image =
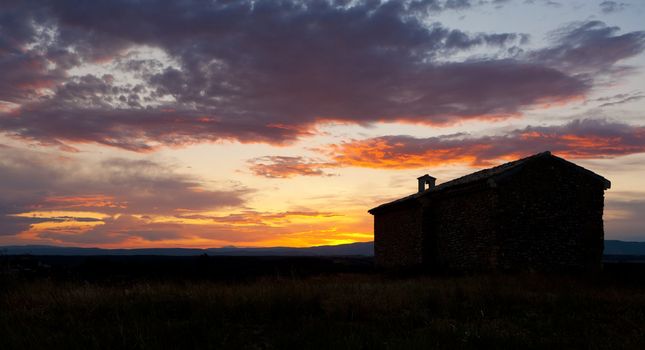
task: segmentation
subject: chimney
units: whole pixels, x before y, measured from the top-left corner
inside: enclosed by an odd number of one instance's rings
[[[433,177],[427,174],[424,175],[418,178],[418,193],[422,192],[426,190],[426,185],[428,185],[428,188],[433,188],[435,185],[436,178]]]

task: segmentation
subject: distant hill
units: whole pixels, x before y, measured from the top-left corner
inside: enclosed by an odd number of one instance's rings
[[[257,248],[243,248],[233,247],[198,249],[184,248],[155,248],[133,249],[110,249],[92,248],[64,247],[40,245],[12,246],[0,247],[0,254],[16,255],[20,254],[84,256],[97,255],[157,255],[180,256],[191,256],[204,254],[222,256],[373,256],[374,252],[373,242],[365,242],[328,246],[321,246],[302,248],[279,247]],[[645,242],[632,242],[613,240],[606,240],[604,255],[645,255]]]
[[[278,247],[260,248],[243,248],[233,247],[200,249],[184,248],[154,248],[132,249],[111,249],[93,248],[65,247],[41,245],[9,246],[0,247],[0,254],[15,255],[25,254],[38,255],[90,256],[95,255],[156,255],[179,256],[191,256],[203,254],[225,256],[373,256],[373,242],[366,242],[327,246],[319,246],[303,248]]]
[[[645,242],[634,242],[615,240],[605,240],[605,246],[604,255],[645,255]]]

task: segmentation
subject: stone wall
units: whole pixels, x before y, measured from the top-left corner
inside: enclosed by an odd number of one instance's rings
[[[389,209],[374,215],[375,255],[376,264],[381,267],[392,268],[408,266],[416,266],[422,264],[422,215],[420,205],[408,205]]]
[[[498,188],[500,203],[495,219],[498,223],[501,250],[499,256],[500,267],[506,269],[539,270],[555,271],[568,270],[599,270],[601,266],[604,237],[603,220],[604,189],[602,184],[587,175],[573,169],[553,164],[554,160],[546,159],[535,161],[525,166],[520,173]]]
[[[603,221],[604,187],[600,180],[557,159],[545,158],[533,160],[522,167],[509,171],[494,179],[488,179],[427,194],[416,199],[381,210],[375,214],[375,262],[382,267],[409,267],[422,265],[426,267],[453,271],[506,270],[566,271],[573,270],[595,271],[601,269],[604,237]]]
[[[474,191],[462,192],[454,192],[430,196],[425,199],[424,223],[426,263],[441,269],[464,271],[495,269],[498,246],[495,223],[493,219],[492,211],[497,202],[496,192],[484,187]]]

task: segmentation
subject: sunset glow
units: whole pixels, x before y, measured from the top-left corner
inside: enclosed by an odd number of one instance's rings
[[[605,238],[645,241],[645,24],[645,3],[630,0],[610,11],[593,1],[579,3],[540,1],[328,1],[142,2],[96,1],[80,10],[71,3],[42,0],[0,4],[0,68],[4,74],[0,86],[0,245],[43,244],[110,248],[161,247],[246,247],[330,245],[373,240],[373,223],[367,209],[416,191],[416,177],[427,173],[444,182],[468,173],[547,150],[611,179],[613,188],[606,193]],[[155,6],[154,17],[147,6]]]

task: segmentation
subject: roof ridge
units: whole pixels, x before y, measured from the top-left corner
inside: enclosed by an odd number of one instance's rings
[[[433,193],[449,188],[460,185],[468,184],[502,174],[526,163],[531,160],[543,157],[549,157],[565,163],[578,171],[582,171],[586,174],[595,177],[603,182],[606,189],[610,188],[611,183],[608,180],[592,171],[552,154],[551,151],[548,150],[492,167],[479,170],[474,172],[448,181],[428,189],[401,198],[378,206],[369,210],[370,213],[375,210],[383,207],[417,198],[428,194]]]
[[[517,165],[522,164],[527,161],[533,159],[540,157],[549,156],[553,156],[550,151],[546,151],[538,153],[511,161],[495,166],[488,168],[481,169],[476,171],[448,181],[440,184],[435,187],[436,188],[440,186],[448,187],[453,183],[457,183],[461,180],[472,177],[479,174],[490,173],[489,176],[495,175],[494,170],[501,170],[506,171]]]

